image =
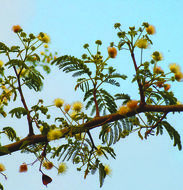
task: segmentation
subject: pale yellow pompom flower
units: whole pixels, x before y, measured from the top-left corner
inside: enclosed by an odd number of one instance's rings
[[[67,170],[67,165],[64,163],[60,163],[58,169],[58,174],[62,174],[66,172]]]
[[[173,63],[169,65],[169,68],[171,72],[176,73],[180,72],[180,66],[175,63]]]
[[[50,37],[45,33],[41,33],[43,34],[39,34],[38,37],[39,40],[45,43],[49,43],[50,41]]]
[[[78,102],[74,102],[72,107],[73,111],[78,112],[80,112],[83,106],[83,104],[81,102],[77,101]]]
[[[129,112],[129,108],[126,106],[121,106],[120,108],[119,106],[118,112],[120,115],[124,115],[128,113]]]
[[[69,104],[65,104],[64,109],[65,112],[68,113],[71,107],[71,105]]]
[[[4,165],[1,163],[0,164],[0,172],[2,172],[6,170]]]
[[[40,53],[41,55],[45,55],[45,52],[41,51]]]
[[[46,44],[45,43],[44,48],[48,48],[48,44]]]
[[[59,129],[52,129],[54,130],[50,130],[47,135],[47,138],[49,141],[58,139],[62,137],[63,135],[62,131]]]
[[[107,175],[111,175],[112,171],[111,168],[107,165],[104,166],[104,170],[106,174]]]
[[[154,60],[158,62],[159,61],[163,60],[163,56],[160,52],[156,51],[154,53],[153,51],[152,57]]]
[[[0,68],[3,67],[4,63],[1,59],[0,62]]]
[[[58,98],[54,100],[54,105],[59,108],[61,108],[63,106],[64,102],[64,100],[59,98]]]
[[[131,110],[135,110],[138,106],[138,101],[136,100],[131,100],[127,102],[127,107]]]
[[[150,45],[149,44],[147,40],[148,39],[140,38],[142,39],[138,39],[135,44],[135,46],[136,46],[142,49],[148,49],[146,48]]]
[[[150,26],[146,27],[146,32],[150,35],[152,35],[156,33],[155,27],[152,25],[148,25]]]

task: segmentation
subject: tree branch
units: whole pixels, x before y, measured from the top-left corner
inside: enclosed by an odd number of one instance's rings
[[[86,132],[86,130],[90,130],[94,128],[98,127],[104,124],[119,120],[124,118],[136,115],[137,113],[152,112],[161,112],[165,113],[174,112],[183,112],[183,105],[142,105],[144,106],[140,106],[134,111],[130,111],[125,115],[121,115],[117,113],[114,113],[109,115],[98,117],[96,117],[92,120],[78,127],[72,127],[72,135],[79,133]],[[47,142],[47,136],[45,135],[33,135],[22,139],[22,140],[3,146],[2,147],[6,148],[10,151],[8,152],[0,152],[0,156],[6,155],[13,152],[18,151],[25,141],[27,141],[28,145],[34,144],[42,142]],[[67,134],[66,132],[62,138],[69,134],[69,130]]]

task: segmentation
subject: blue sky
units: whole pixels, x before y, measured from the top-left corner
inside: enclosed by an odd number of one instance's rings
[[[117,42],[116,32],[113,26],[115,22],[120,22],[124,29],[134,25],[138,27],[144,21],[148,22],[156,27],[157,32],[152,38],[154,44],[147,52],[146,57],[148,60],[153,51],[158,50],[164,54],[164,60],[161,64],[162,68],[167,69],[169,64],[173,62],[183,65],[182,47],[183,41],[182,36],[183,22],[182,20],[183,14],[182,10],[183,4],[182,0],[163,0],[159,1],[153,0],[146,1],[142,0],[90,0],[86,1],[82,0],[31,0],[33,1],[25,0],[0,0],[0,22],[1,20],[0,40],[10,45],[14,45],[17,40],[16,36],[11,30],[12,26],[18,24],[27,32],[38,33],[42,31],[48,33],[51,38],[50,48],[54,51],[58,51],[59,55],[69,54],[79,57],[84,53],[83,44],[89,43],[95,51],[94,41],[100,39],[103,43],[102,49],[103,54],[107,56],[107,47],[111,41]],[[183,184],[182,180],[183,168],[183,153],[173,147],[168,135],[156,137],[152,137],[142,142],[135,133],[121,141],[114,147],[117,154],[117,159],[106,161],[112,167],[112,175],[107,177],[102,190],[117,189],[134,190],[163,190],[182,189]],[[29,168],[29,171],[25,174],[20,174],[17,169],[22,162],[31,163],[35,158],[29,155],[22,155],[18,152],[8,156],[0,157],[0,161],[6,166],[7,181],[0,175],[0,180],[7,190],[18,188],[19,190],[46,189],[42,184],[40,173],[38,171],[38,165]],[[37,98],[43,98],[47,104],[51,104],[55,98],[60,97],[69,103],[77,100],[82,97],[80,93],[73,90],[75,82],[70,76],[63,73],[54,67],[51,74],[45,80],[45,85],[43,91],[31,99],[29,104],[34,103]],[[95,190],[99,189],[98,175],[93,176],[89,175],[85,181],[83,178],[83,173],[76,171],[72,164],[68,164],[69,171],[63,176],[57,176],[56,171],[51,171],[47,173],[53,178],[53,182],[48,185],[48,190],[55,189],[69,190],[73,189],[78,190],[82,189]],[[122,73],[132,76],[134,71],[131,64],[128,53],[122,51],[111,63]],[[15,126],[19,134],[23,137],[26,133],[26,121],[19,121],[7,119],[5,121],[1,121],[3,125],[8,125]],[[173,125],[179,130],[183,138],[182,122],[183,122],[182,114],[168,115],[168,117]],[[183,102],[183,98],[182,94],[183,88],[182,83],[176,83],[172,88],[180,101]],[[129,92],[133,98],[139,98],[135,88],[129,88],[129,83],[125,83],[122,87],[123,92]],[[116,93],[120,89],[114,88],[112,92]],[[29,92],[27,91],[24,96],[29,97]]]

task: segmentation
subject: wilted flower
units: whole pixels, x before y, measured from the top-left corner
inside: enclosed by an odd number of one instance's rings
[[[81,102],[77,101],[78,102],[74,102],[72,107],[73,111],[78,112],[80,112],[83,106]]]
[[[155,74],[160,74],[164,73],[164,72],[160,66],[156,66],[156,68],[155,66],[153,70]]]
[[[50,130],[47,135],[47,137],[49,141],[58,139],[62,137],[63,135],[62,131],[59,129],[52,129],[54,130]]]
[[[26,163],[22,163],[24,164],[20,165],[19,172],[27,172],[28,168]]]
[[[131,110],[135,110],[138,106],[138,101],[136,100],[131,100],[127,102],[127,108]]]
[[[161,88],[164,87],[164,81],[159,81],[155,83],[157,87]]]
[[[69,104],[65,104],[64,109],[65,112],[68,113],[71,107],[71,105]]]
[[[60,163],[58,169],[58,174],[62,174],[66,172],[67,170],[67,165],[64,163]]]
[[[0,172],[2,172],[6,170],[4,165],[1,163],[0,164]]]
[[[170,89],[171,85],[169,84],[164,84],[164,90],[167,91]]]
[[[110,47],[106,48],[108,49],[108,54],[110,58],[115,58],[117,55],[117,49],[114,47]]]
[[[128,113],[129,111],[128,107],[124,106],[120,106],[122,107],[119,107],[118,112],[119,114],[124,115]]]
[[[22,28],[18,25],[14,25],[12,28],[13,32],[18,33],[21,29]]]
[[[150,35],[152,35],[156,33],[155,27],[152,25],[148,25],[150,26],[146,27],[146,32]]]
[[[55,106],[59,108],[63,106],[64,102],[64,100],[59,98],[55,99],[54,102]]]
[[[142,39],[138,39],[135,44],[135,46],[136,46],[142,49],[146,49],[149,45],[148,41],[146,40],[148,39],[140,38]]]
[[[53,165],[53,163],[48,161],[44,161],[43,164],[44,167],[49,170],[52,169]]]
[[[48,176],[44,174],[42,174],[42,181],[45,186],[46,186],[50,183],[52,182],[52,178],[51,178]]]

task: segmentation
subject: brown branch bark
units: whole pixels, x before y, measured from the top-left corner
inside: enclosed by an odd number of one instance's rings
[[[142,105],[144,106],[140,106],[134,111],[130,111],[125,115],[121,115],[117,113],[112,114],[104,116],[98,117],[96,117],[92,120],[84,124],[79,127],[72,127],[72,135],[79,133],[84,132],[87,130],[91,130],[92,129],[100,126],[106,123],[109,123],[117,120],[136,115],[137,113],[152,112],[162,112],[166,113],[173,112],[183,112],[183,105],[166,105],[168,106],[162,105]],[[46,142],[48,141],[46,136],[42,135],[31,135],[33,136],[29,136],[21,140],[11,144],[5,145],[2,147],[8,148],[9,152],[11,153],[16,151],[20,150],[20,148],[25,141],[27,141],[29,145],[42,142]],[[1,152],[0,151],[0,156],[2,156],[8,154],[10,154],[9,153]],[[69,133],[68,131],[62,138]]]

